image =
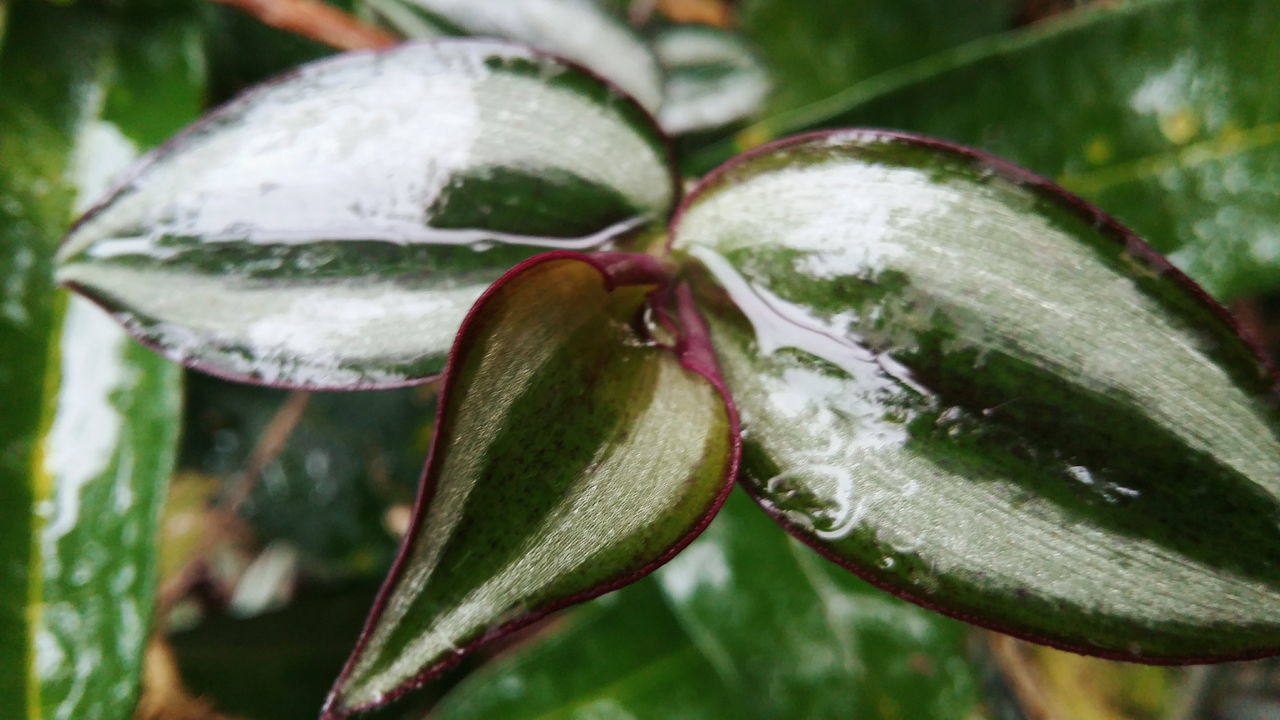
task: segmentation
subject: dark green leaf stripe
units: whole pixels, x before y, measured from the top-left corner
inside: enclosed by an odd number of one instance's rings
[[[235,378],[286,386],[360,388],[399,385],[427,378],[439,370],[459,321],[484,288],[511,265],[545,247],[590,248],[666,214],[676,197],[662,138],[643,110],[596,79],[520,47],[495,41],[444,40],[316,62],[234,100],[149,157],[123,186],[76,226],[61,248],[59,278],[113,311],[141,340],[196,367]]]
[[[155,529],[172,464],[178,426],[180,370],[130,341],[115,323],[84,299],[69,299],[53,290],[53,254],[75,204],[83,208],[136,154],[138,147],[153,143],[196,114],[201,91],[200,51],[194,18],[179,13],[123,23],[102,12],[32,3],[13,10],[23,32],[9,37],[0,64],[0,308],[0,396],[5,398],[0,420],[0,674],[0,715],[25,720],[94,718],[124,720],[132,716],[143,649],[148,635],[155,577]],[[161,97],[144,114],[134,105],[139,94]]]
[[[937,142],[873,131],[837,131],[784,142],[725,167],[690,199],[674,230],[674,247],[703,266],[702,297],[722,365],[743,417],[745,481],[770,512],[830,558],[917,602],[1034,639],[1100,654],[1171,662],[1262,654],[1280,647],[1280,444],[1277,438],[1274,379],[1210,300],[1123,228],[1040,179],[985,156]]]
[[[769,76],[741,38],[735,34],[707,26],[684,25],[664,30],[655,38],[654,48],[667,75],[664,101],[657,118],[667,133],[678,134],[726,126],[754,114],[762,107],[770,87]]]
[[[647,256],[562,253],[541,254],[507,274],[475,305],[453,348],[430,457],[424,472],[414,523],[362,637],[327,706],[326,717],[344,717],[355,709],[377,705],[425,681],[472,647],[560,607],[623,585],[651,571],[699,532],[723,500],[737,464],[736,426],[718,388],[703,337],[687,311],[680,317],[688,337],[673,351],[640,335],[648,293],[665,280],[656,260]]]
[[[1080,12],[1037,28],[974,44],[868,80],[833,98],[749,132],[757,138],[806,128],[863,125],[899,128],[975,145],[1044,174],[1109,211],[1140,234],[1219,299],[1227,300],[1280,286],[1280,205],[1274,201],[1280,182],[1280,53],[1275,52],[1280,10],[1271,0],[1144,0]]]
[[[593,0],[366,0],[367,6],[380,18],[408,38],[428,38],[443,35],[471,35],[499,37],[519,42],[577,63],[606,78],[650,110],[656,110],[664,103],[661,71],[653,53],[629,26]]]

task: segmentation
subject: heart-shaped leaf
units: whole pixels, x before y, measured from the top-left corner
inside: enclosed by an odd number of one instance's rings
[[[488,284],[515,263],[545,247],[589,248],[665,214],[677,196],[661,135],[643,110],[593,77],[521,47],[493,41],[445,40],[319,61],[238,98],[151,155],[121,187],[74,228],[61,251],[58,278],[113,311],[137,337],[168,355],[213,373],[268,384],[351,389],[407,384],[436,374],[464,313]]]
[[[873,131],[839,131],[789,140],[740,159],[714,174],[687,202],[673,232],[674,249],[701,262],[707,278],[699,291],[721,363],[744,419],[744,483],[785,526],[832,560],[917,603],[1031,639],[1097,654],[1168,662],[1259,655],[1280,648],[1280,461],[1274,375],[1235,332],[1227,313],[1125,228],[1042,179],[974,151],[913,137]]]
[[[132,716],[154,595],[157,521],[171,470],[180,425],[180,368],[131,342],[120,328],[90,303],[52,288],[53,254],[76,204],[90,202],[108,180],[132,160],[138,146],[157,141],[197,114],[202,89],[201,54],[196,18],[184,12],[124,21],[94,8],[59,8],[47,3],[24,3],[11,10],[21,32],[10,34],[0,58],[0,386],[0,684],[0,717],[33,720],[126,720]],[[155,92],[147,113],[138,112],[134,98]]]
[[[580,64],[612,82],[651,111],[656,111],[663,103],[662,73],[654,54],[630,27],[594,0],[366,0],[368,7],[381,19],[409,38],[425,38],[446,35],[473,35],[498,37],[516,41]]]
[[[458,334],[442,391],[432,451],[425,468],[413,524],[362,636],[326,707],[326,718],[343,717],[417,687],[473,647],[562,607],[629,583],[662,564],[702,530],[723,501],[737,468],[737,422],[722,391],[704,329],[685,288],[678,296],[678,324],[659,306],[660,326],[650,336],[646,326],[649,293],[666,280],[660,262],[646,255],[563,253],[539,255],[508,273],[477,303]],[[681,336],[672,346],[662,340],[675,329]]]

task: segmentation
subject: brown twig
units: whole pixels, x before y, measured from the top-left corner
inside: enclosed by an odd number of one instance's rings
[[[388,47],[399,43],[399,38],[393,34],[363,23],[344,11],[318,0],[212,0],[220,3],[235,7],[253,16],[265,24],[344,50],[356,50]]]
[[[310,393],[305,391],[294,391],[289,393],[263,431],[243,469],[234,479],[234,485],[224,499],[223,506],[233,513],[237,512],[253,491],[263,470],[278,457],[295,429],[301,420],[310,399]]]

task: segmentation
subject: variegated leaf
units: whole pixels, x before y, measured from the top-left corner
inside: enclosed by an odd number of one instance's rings
[[[353,655],[328,701],[325,718],[340,718],[384,702],[418,686],[475,647],[559,608],[632,582],[662,564],[700,532],[724,500],[736,471],[738,451],[736,420],[724,397],[703,327],[686,294],[679,294],[680,340],[668,347],[671,319],[652,335],[645,331],[648,296],[666,276],[651,256],[558,252],[535,257],[506,275],[479,301],[459,333],[442,392],[432,451],[424,472],[414,522]]]
[[[1267,654],[1280,648],[1280,446],[1275,375],[1237,334],[1226,312],[1128,230],[1046,181],[978,152],[915,137],[875,131],[836,131],[786,141],[735,161],[712,176],[687,203],[674,229],[674,249],[699,261],[705,271],[701,296],[725,375],[743,415],[745,484],[781,522],[824,555],[898,594],[956,616],[1046,643],[1109,656],[1177,663]]]
[[[645,111],[594,78],[522,47],[496,41],[442,40],[322,60],[251,91],[204,119],[142,162],[130,178],[73,229],[60,252],[59,279],[108,308],[142,341],[197,368],[233,378],[269,384],[350,389],[402,385],[435,375],[463,315],[487,284],[520,260],[546,247],[591,249],[665,214],[677,197],[663,140]]]
[[[0,616],[0,717],[28,720],[127,720],[133,713],[154,598],[157,525],[175,453],[180,420],[180,368],[135,344],[100,310],[53,287],[53,254],[75,206],[84,207],[135,157],[138,147],[155,143],[198,112],[203,86],[197,18],[186,12],[125,20],[93,7],[56,7],[48,3],[25,3],[11,10],[19,33],[11,34],[0,57],[0,350]],[[155,92],[148,112],[138,112],[131,99]]]

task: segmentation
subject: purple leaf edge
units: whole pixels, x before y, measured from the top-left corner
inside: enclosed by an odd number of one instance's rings
[[[321,711],[321,720],[340,720],[384,706],[425,685],[478,648],[524,628],[560,610],[616,590],[645,577],[675,557],[707,528],[724,504],[735,485],[740,466],[742,447],[739,419],[736,407],[718,369],[705,322],[694,304],[691,291],[686,284],[669,291],[672,278],[667,262],[649,255],[614,252],[584,253],[565,249],[538,254],[519,263],[491,285],[474,304],[459,329],[443,373],[444,381],[437,401],[435,430],[423,469],[409,527],[352,652],[327,697]],[[676,346],[665,348],[675,354],[682,367],[703,377],[723,399],[729,424],[729,458],[722,487],[697,522],[670,547],[641,567],[596,586],[538,607],[469,641],[450,656],[426,667],[375,702],[353,707],[342,707],[342,686],[349,677],[409,560],[410,548],[436,488],[431,477],[441,441],[439,430],[453,387],[451,370],[458,363],[463,336],[468,333],[480,309],[497,291],[535,265],[558,260],[572,260],[586,263],[599,272],[607,292],[624,285],[657,285],[650,298],[660,301],[670,297],[676,303],[678,320],[685,324]],[[670,317],[661,305],[657,313],[661,322],[670,328]]]
[[[670,252],[681,218],[705,190],[727,181],[727,177],[736,167],[758,156],[817,140],[840,138],[896,143],[929,149],[977,165],[1068,210],[1093,225],[1102,236],[1122,246],[1129,254],[1163,277],[1170,279],[1238,337],[1252,354],[1270,387],[1268,394],[1273,404],[1280,405],[1280,371],[1248,328],[1242,326],[1230,311],[1133,231],[1096,206],[1050,180],[1016,164],[976,148],[900,130],[873,128],[836,128],[803,133],[772,141],[735,156],[706,175],[688,191],[670,221],[666,250]],[[1256,660],[1280,655],[1280,648],[1215,655],[1152,655],[1097,647],[1037,633],[952,608],[888,582],[874,574],[872,569],[844,558],[822,544],[784,516],[746,482],[741,484],[751,498],[777,525],[820,556],[875,587],[928,610],[988,630],[1055,649],[1108,660],[1160,666],[1180,666]]]
[[[197,136],[243,104],[250,103],[276,86],[315,68],[339,63],[352,56],[374,56],[392,53],[407,47],[482,44],[510,46],[552,61],[588,77],[601,84],[642,119],[662,145],[672,192],[671,213],[682,204],[684,189],[677,165],[674,141],[660,126],[655,116],[628,93],[613,82],[591,69],[574,61],[524,44],[502,39],[478,37],[447,37],[402,42],[387,47],[343,52],[303,63],[248,88],[206,112],[197,120],[144,154],[114,180],[104,194],[72,222],[57,245],[59,251],[78,228],[98,215],[121,196],[129,186],[153,166],[181,149],[190,137]],[[175,363],[217,378],[233,382],[277,389],[334,392],[354,392],[387,390],[419,386],[441,380],[444,371],[395,381],[329,385],[322,383],[267,381],[250,375],[231,372],[211,363],[197,360],[144,338],[104,299],[76,282],[65,282],[58,285],[89,300],[101,308],[141,345]]]

